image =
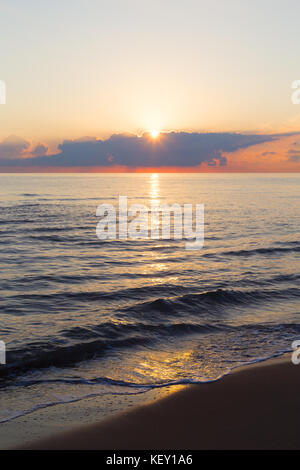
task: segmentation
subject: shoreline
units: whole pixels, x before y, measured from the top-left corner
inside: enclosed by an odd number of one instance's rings
[[[23,447],[41,438],[46,439],[54,435],[68,432],[79,427],[99,423],[137,407],[153,402],[167,396],[177,390],[185,388],[184,384],[182,386],[173,386],[148,391],[144,393],[136,394],[114,396],[110,394],[105,394],[82,398],[77,401],[64,402],[37,409],[29,413],[17,417],[9,421],[0,424],[0,450]]]
[[[107,418],[95,424],[82,425],[67,432],[56,433],[51,437],[14,447],[21,449],[102,449],[108,450],[175,449],[187,450],[206,449],[299,449],[300,443],[297,423],[300,416],[300,405],[298,397],[298,389],[300,385],[300,368],[292,364],[290,354],[286,354],[278,358],[259,362],[236,369],[230,374],[215,382],[185,386],[178,391],[173,390],[166,396]]]

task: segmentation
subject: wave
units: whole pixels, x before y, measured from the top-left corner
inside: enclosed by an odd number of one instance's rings
[[[157,342],[184,336],[225,333],[236,331],[236,328],[246,330],[264,331],[269,328],[271,333],[279,328],[290,328],[298,332],[300,328],[299,324],[265,325],[241,325],[237,327],[221,322],[224,307],[228,306],[230,311],[235,304],[239,306],[269,300],[300,297],[300,289],[289,289],[282,291],[269,290],[259,291],[226,291],[219,289],[199,294],[189,294],[166,299],[157,299],[153,301],[139,303],[119,310],[114,319],[109,321],[83,327],[79,326],[59,331],[56,337],[45,337],[44,341],[39,341],[27,344],[20,348],[8,351],[7,355],[8,359],[7,364],[0,369],[2,378],[17,372],[24,372],[25,370],[67,366],[109,353],[113,350],[152,346]],[[193,316],[186,314],[193,311]]]
[[[56,305],[69,303],[74,306],[73,302],[89,302],[110,301],[114,302],[134,300],[138,300],[146,296],[151,297],[156,296],[155,300],[151,300],[130,305],[120,310],[120,312],[126,313],[155,311],[167,313],[174,312],[179,308],[184,308],[189,310],[202,307],[205,309],[209,306],[241,305],[245,304],[288,299],[298,299],[300,296],[300,289],[295,287],[280,289],[255,289],[251,290],[233,289],[227,289],[219,288],[199,293],[191,292],[191,288],[174,284],[160,284],[155,285],[115,290],[106,292],[97,291],[63,292],[59,292],[44,294],[25,293],[9,296],[8,300],[29,301],[34,305],[35,300],[40,303],[52,301]]]
[[[264,247],[252,249],[244,250],[245,249],[233,251],[235,250],[218,253],[218,255],[233,256],[241,256],[245,257],[259,255],[274,255],[282,253],[295,252],[300,252],[300,245],[296,244],[291,245],[293,246],[285,247],[272,247],[264,248]]]
[[[172,314],[178,310],[181,311],[183,307],[188,310],[192,310],[199,313],[202,311],[209,313],[207,309],[210,306],[216,307],[219,306],[223,307],[229,305],[229,306],[240,305],[246,305],[268,301],[281,300],[295,298],[300,298],[300,289],[296,288],[276,289],[246,290],[235,290],[218,288],[220,289],[198,293],[191,293],[181,296],[171,297],[167,299],[161,298],[152,301],[144,302],[126,308],[122,311],[131,312],[139,312],[156,311],[166,313],[172,311]]]
[[[198,385],[216,382],[231,374],[236,368],[243,366],[247,366],[281,356],[291,350],[289,349],[284,349],[273,354],[258,357],[248,361],[244,361],[236,366],[228,367],[220,374],[213,378],[200,379],[196,377],[194,378],[185,378],[157,383],[147,383],[143,384],[112,379],[108,377],[103,377],[87,379],[79,377],[70,379],[66,378],[59,379],[23,380],[19,381],[18,387],[26,387],[51,384],[78,385],[98,386],[105,385],[110,385],[110,391],[99,390],[92,393],[85,393],[80,396],[69,398],[68,395],[55,401],[40,403],[23,410],[15,411],[0,419],[0,424],[4,424],[13,420],[30,414],[36,411],[58,405],[78,402],[83,400],[107,395],[114,396],[135,395],[142,394],[154,389],[163,388],[181,385]],[[121,391],[115,391],[113,387],[120,387],[125,389]]]
[[[128,348],[152,344],[160,338],[167,337],[173,337],[193,333],[206,333],[216,331],[219,329],[212,325],[190,323],[154,324],[141,323],[123,324],[110,321],[105,323],[88,327],[74,327],[68,330],[64,330],[60,332],[60,340],[53,338],[49,338],[43,342],[39,341],[30,344],[26,344],[23,348],[11,350],[7,352],[7,364],[1,367],[0,373],[0,377],[6,377],[12,373],[21,372],[23,373],[25,370],[47,368],[52,366],[59,367],[69,366],[95,357],[100,357],[103,353],[112,349]]]
[[[6,289],[9,293],[12,287],[44,283],[48,288],[50,284],[59,284],[64,283],[65,285],[82,284],[91,281],[101,281],[115,278],[115,273],[95,273],[61,274],[56,272],[54,273],[49,273],[15,277],[13,281],[10,278],[9,282],[2,281],[2,289]],[[158,285],[146,285],[141,287],[120,289],[114,291],[96,292],[91,292],[91,297],[95,296],[96,300],[117,300],[120,298],[135,299],[148,297],[153,295],[162,294],[172,295],[172,290],[175,294],[186,291],[191,292],[198,289],[197,285],[188,287],[175,284],[160,284]],[[294,273],[284,274],[280,274],[264,278],[255,278],[247,277],[252,272],[244,272],[240,279],[233,281],[231,278],[229,282],[232,288],[255,286],[276,286],[282,283],[290,283],[300,280],[300,274]],[[178,278],[178,271],[173,271],[169,270],[155,273],[151,272],[122,272],[118,273],[118,278],[134,279],[173,278]],[[198,271],[193,271],[190,269],[183,269],[180,275],[199,275]],[[66,298],[72,298],[76,300],[77,295],[80,299],[84,299],[81,293],[69,294],[65,293]],[[43,299],[42,293],[35,297],[34,294],[26,297],[36,299]],[[211,279],[210,284],[217,284],[217,279]],[[16,298],[27,300],[23,294]],[[228,282],[224,282],[222,290],[224,291],[224,287]],[[53,300],[57,294],[53,294]],[[87,300],[90,300],[88,293]]]

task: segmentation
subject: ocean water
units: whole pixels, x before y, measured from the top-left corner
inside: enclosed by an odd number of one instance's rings
[[[4,423],[40,408],[90,397],[110,394],[113,402],[122,394],[140,394],[152,389],[172,384],[204,382],[219,379],[237,366],[269,358],[290,350],[292,341],[300,338],[300,245],[299,232],[300,174],[55,174],[1,174],[0,179],[1,284],[0,309],[0,340],[5,341],[7,350],[7,364],[0,366],[0,422]],[[99,240],[96,236],[96,207],[103,203],[117,204],[119,195],[127,195],[129,203],[151,204],[154,200],[164,203],[205,204],[205,244],[201,251],[187,251],[183,240]]]

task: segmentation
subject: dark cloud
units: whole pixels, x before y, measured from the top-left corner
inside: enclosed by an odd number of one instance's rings
[[[288,151],[288,161],[294,163],[300,162],[300,151],[298,150],[294,150],[292,149]]]
[[[300,154],[296,155],[293,155],[289,156],[288,161],[294,163],[300,162]]]
[[[263,156],[269,156],[276,155],[276,152],[271,151],[268,151],[264,152],[260,155]]]
[[[41,157],[46,155],[48,150],[48,147],[43,144],[38,144],[31,152],[34,157]]]
[[[6,162],[7,164],[24,167],[107,167],[117,165],[133,168],[140,167],[144,168],[159,167],[189,167],[198,166],[205,162],[211,166],[225,166],[227,162],[224,154],[254,145],[279,139],[280,135],[263,135],[228,133],[199,133],[171,132],[161,134],[156,140],[146,133],[139,137],[132,135],[116,134],[105,140],[99,140],[89,137],[72,141],[68,140],[59,145],[59,153],[52,155],[45,155],[47,150],[45,146],[39,144],[32,153],[34,157],[24,160],[16,158],[14,161]],[[2,159],[1,165],[6,164]]]

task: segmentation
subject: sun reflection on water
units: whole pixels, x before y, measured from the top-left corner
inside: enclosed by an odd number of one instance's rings
[[[135,368],[133,372],[139,376],[151,377],[151,380],[157,383],[175,380],[176,381],[182,376],[182,372],[186,363],[190,361],[193,355],[193,350],[188,351],[170,352],[161,351],[157,352],[152,352],[147,356],[147,360],[141,361]]]
[[[149,184],[150,182],[150,189],[149,194],[151,199],[153,200],[157,200],[160,194],[159,191],[160,187],[159,182],[159,176],[157,173],[153,173],[152,175],[151,173]]]

